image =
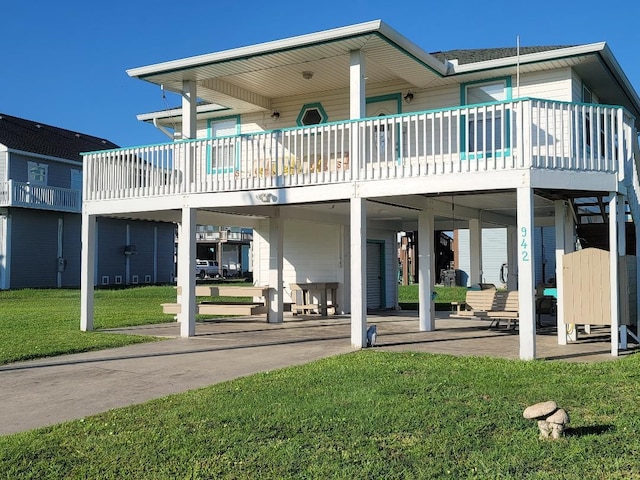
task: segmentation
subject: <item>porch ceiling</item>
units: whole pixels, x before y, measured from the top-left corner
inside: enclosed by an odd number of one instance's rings
[[[184,80],[195,80],[199,85],[198,95],[201,99],[229,107],[246,107],[247,98],[259,99],[254,104],[257,109],[268,109],[265,100],[349,87],[349,73],[350,51],[361,50],[365,53],[367,83],[371,84],[402,80],[417,88],[425,86],[446,73],[446,66],[380,21],[376,21],[288,39],[129,70],[128,75],[161,85],[170,90],[180,91]],[[302,75],[303,70],[313,72],[312,78],[306,80]],[[237,106],[234,98],[242,101]]]

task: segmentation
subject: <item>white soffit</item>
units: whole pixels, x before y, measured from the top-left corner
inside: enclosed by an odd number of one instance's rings
[[[446,66],[379,20],[366,23],[230,50],[128,70],[128,75],[180,91],[183,80],[194,80],[202,82],[215,77],[265,97],[272,98],[313,91],[348,87],[349,75],[349,51],[364,50],[367,61],[367,77],[371,84],[397,79],[402,79],[418,87],[427,84],[446,73]],[[314,79],[302,82],[302,71],[314,71]]]

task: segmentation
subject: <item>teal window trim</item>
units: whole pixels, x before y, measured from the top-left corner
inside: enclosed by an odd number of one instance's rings
[[[371,239],[367,239],[366,244],[377,244],[381,245],[380,251],[381,279],[381,304],[384,309],[386,306],[386,288],[387,284],[386,271],[386,263],[385,261],[386,257],[385,252],[386,242],[383,240]]]
[[[505,117],[503,121],[505,126],[505,135],[504,144],[501,148],[490,151],[480,151],[467,154],[468,149],[466,132],[467,120],[465,115],[460,115],[460,156],[461,160],[470,159],[478,159],[496,157],[506,157],[511,156],[510,133],[510,109],[505,109]],[[477,86],[485,84],[492,84],[504,82],[505,88],[505,100],[480,104],[472,104],[475,106],[482,106],[510,102],[512,101],[512,76],[506,76],[460,83],[460,102],[461,106],[472,106],[467,104],[467,89],[471,86]]]
[[[221,117],[211,118],[207,119],[207,139],[219,138],[236,137],[239,141],[241,130],[241,119],[240,115],[232,115]],[[212,161],[212,153],[211,149],[207,149],[206,166],[206,172],[210,174],[231,173],[235,170],[240,170],[240,152],[238,148],[235,148],[235,167],[233,170],[229,167],[225,168],[213,168]],[[229,120],[235,120],[236,124],[236,133],[233,135],[217,137],[213,137],[212,130],[212,124],[219,122],[226,121]]]
[[[328,120],[328,116],[321,103],[319,102],[315,102],[313,103],[308,103],[303,105],[296,120],[296,124],[301,127],[304,126],[314,126],[312,125],[304,125],[302,122],[303,117],[308,110],[315,109],[318,111],[321,117],[321,120],[319,124],[325,124]]]
[[[402,115],[402,93],[395,93],[391,94],[369,97],[365,101],[366,105],[378,103],[389,101],[396,101],[397,113],[393,115]],[[402,161],[400,153],[401,130],[400,125],[396,125],[396,143],[395,147],[396,155],[396,160],[399,165]],[[392,115],[388,116],[391,117]]]
[[[394,94],[390,94],[378,96],[370,97],[366,98],[365,102],[368,106],[368,104],[377,103],[396,100],[397,106],[397,114],[402,114],[402,97],[401,93],[396,93]]]

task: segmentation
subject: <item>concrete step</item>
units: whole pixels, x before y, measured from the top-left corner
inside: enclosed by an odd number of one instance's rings
[[[267,313],[267,308],[264,304],[250,303],[225,304],[203,303],[199,303],[196,307],[196,314],[219,315],[230,315],[247,316],[258,315]],[[176,303],[165,303],[167,304],[162,304],[163,312],[167,314],[177,314],[181,313],[181,305]]]

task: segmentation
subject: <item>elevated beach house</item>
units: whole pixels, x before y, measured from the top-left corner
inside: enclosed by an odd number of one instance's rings
[[[420,303],[418,329],[427,332],[436,328],[431,294],[434,276],[434,230],[469,229],[470,284],[480,281],[481,234],[484,227],[502,226],[508,230],[508,288],[519,291],[520,358],[536,357],[533,238],[536,225],[555,225],[557,259],[576,249],[575,230],[582,198],[596,198],[607,222],[601,225],[610,239],[608,255],[612,281],[605,289],[611,301],[612,354],[618,354],[618,330],[625,334],[620,318],[618,281],[619,257],[626,255],[623,228],[638,215],[636,153],[640,99],[606,44],[427,52],[379,20],[366,23],[132,69],[127,74],[181,96],[181,107],[139,116],[172,136],[166,144],[100,151],[84,154],[82,330],[92,329],[96,221],[103,216],[176,222],[179,226],[178,283],[181,288],[179,321],[182,336],[194,335],[197,307],[194,274],[196,225],[239,225],[254,228],[253,267],[255,285],[269,288],[268,322],[283,322],[283,305],[291,301],[292,284],[332,284],[338,289],[330,300],[318,294],[337,311],[351,315],[351,342],[355,348],[366,346],[367,310],[397,307],[397,231],[418,230]],[[567,343],[564,316],[562,269],[557,269],[559,343]]]
[[[2,113],[0,117],[0,289],[74,287],[80,286],[81,256],[82,186],[83,168],[81,152],[118,147],[114,143],[94,136]],[[118,218],[101,217],[98,223],[94,256],[94,273],[93,284],[108,285],[143,284],[171,281],[174,275],[174,224],[165,222],[151,222],[122,217]]]

